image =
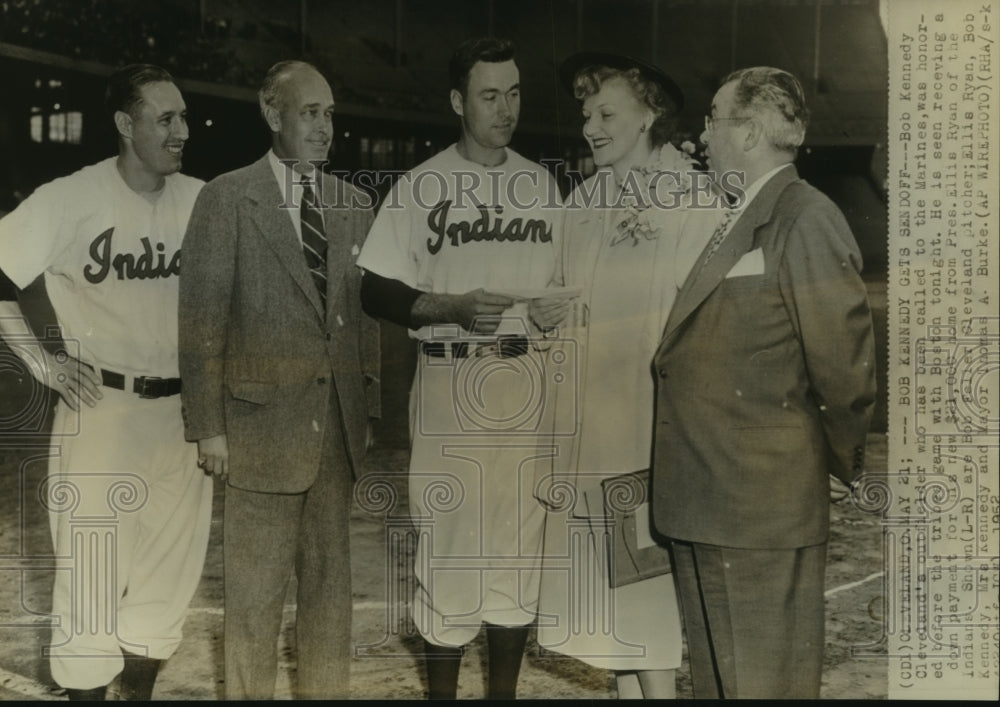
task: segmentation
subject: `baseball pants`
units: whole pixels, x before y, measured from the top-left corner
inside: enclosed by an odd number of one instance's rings
[[[418,537],[414,571],[417,581],[413,604],[413,618],[418,631],[433,645],[462,646],[476,637],[482,622],[503,626],[519,626],[533,622],[537,610],[545,511],[534,496],[537,462],[548,457],[539,447],[536,418],[532,414],[539,406],[544,366],[537,354],[505,359],[490,357],[448,360],[421,355],[411,397],[411,455],[409,477],[410,512]]]
[[[201,577],[211,522],[212,480],[197,467],[197,446],[184,440],[180,396],[144,400],[134,394],[103,387],[103,397],[94,408],[85,406],[77,413],[60,401],[55,414],[52,442],[55,452],[49,463],[49,475],[40,497],[47,506],[57,565],[53,590],[53,630],[49,654],[53,679],[64,688],[87,689],[108,684],[123,668],[122,650],[156,659],[169,658],[180,644],[185,613]]]

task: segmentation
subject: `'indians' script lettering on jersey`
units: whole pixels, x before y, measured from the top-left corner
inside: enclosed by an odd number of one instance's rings
[[[552,241],[552,226],[542,219],[526,219],[519,217],[506,222],[502,219],[503,206],[498,205],[493,208],[497,218],[491,219],[490,209],[483,205],[476,205],[481,215],[474,221],[457,221],[447,225],[448,213],[452,204],[451,200],[440,201],[430,212],[427,221],[429,228],[438,238],[429,238],[427,242],[428,251],[433,255],[439,252],[447,235],[450,245],[456,246],[473,241],[526,241],[546,243]]]
[[[180,250],[175,251],[168,261],[164,243],[157,243],[155,256],[148,237],[141,237],[143,252],[137,256],[129,253],[119,253],[112,256],[111,250],[114,227],[111,227],[96,237],[90,246],[89,253],[95,264],[85,265],[84,276],[90,282],[96,284],[105,280],[112,268],[116,271],[118,280],[166,278],[180,274]]]

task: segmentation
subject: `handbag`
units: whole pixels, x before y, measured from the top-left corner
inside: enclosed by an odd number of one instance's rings
[[[671,566],[668,549],[651,538],[650,530],[650,471],[646,469],[620,475],[603,480],[601,484],[606,518],[610,535],[609,542],[605,543],[609,554],[608,561],[610,588],[616,588],[671,572]]]

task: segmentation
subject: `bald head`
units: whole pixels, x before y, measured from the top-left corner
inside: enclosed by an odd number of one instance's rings
[[[298,163],[297,169],[304,172],[312,168],[307,163],[325,162],[333,138],[332,117],[334,110],[334,100],[328,83],[315,67],[305,62],[297,61],[284,61],[274,65],[267,73],[258,94],[261,113],[272,132],[272,148],[279,158],[294,160]]]

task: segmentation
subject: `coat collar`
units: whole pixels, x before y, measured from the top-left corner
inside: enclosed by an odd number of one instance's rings
[[[725,276],[741,257],[753,248],[755,229],[771,220],[775,205],[780,195],[788,185],[798,180],[798,175],[794,165],[790,164],[785,168],[779,171],[768,181],[735,222],[719,248],[710,261],[706,265],[707,245],[679,292],[665,327],[663,339],[667,340],[679,327],[723,281]]]

